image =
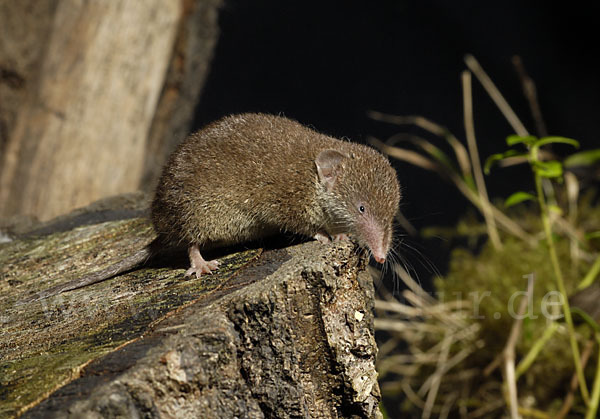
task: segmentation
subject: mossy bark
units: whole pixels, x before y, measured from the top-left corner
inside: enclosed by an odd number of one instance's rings
[[[0,417],[23,413],[25,417],[79,417],[93,413],[106,417],[127,416],[170,417],[378,417],[379,388],[374,367],[376,352],[372,315],[373,287],[362,260],[352,243],[339,243],[328,246],[315,242],[274,250],[251,249],[220,255],[221,267],[217,273],[197,279],[185,279],[186,256],[166,259],[109,280],[40,301],[23,303],[29,295],[112,263],[150,242],[154,234],[146,218],[135,218],[86,225],[45,236],[20,239],[0,245],[0,401]]]

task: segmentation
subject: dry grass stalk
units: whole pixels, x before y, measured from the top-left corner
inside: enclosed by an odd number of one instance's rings
[[[493,82],[475,58],[470,54],[465,56],[464,60],[467,66],[478,79],[488,94],[492,99],[511,126],[516,134],[520,136],[528,136],[529,134],[527,130],[522,123]]]
[[[422,418],[429,418],[434,416],[447,417],[459,399],[460,393],[456,391],[440,393],[442,383],[455,383],[459,386],[481,373],[475,370],[463,371],[455,369],[470,355],[484,345],[476,339],[481,325],[467,321],[470,303],[463,301],[438,302],[426,293],[400,266],[398,273],[408,285],[409,289],[404,292],[404,296],[410,305],[397,302],[376,300],[376,308],[402,317],[394,319],[376,319],[375,324],[376,330],[384,330],[401,334],[401,339],[409,344],[410,348],[409,354],[400,354],[390,355],[391,345],[387,345],[388,356],[377,364],[381,376],[392,373],[399,374],[402,378],[385,384],[381,389],[385,392],[399,387],[408,399],[422,410]],[[421,382],[418,391],[415,391],[411,382],[420,375],[421,368],[435,368],[429,377]],[[423,352],[419,348],[423,339],[437,341],[433,346],[427,344],[427,351]],[[460,350],[452,350],[457,344],[461,344]],[[464,342],[473,342],[464,346]]]
[[[540,106],[537,97],[537,90],[534,82],[527,73],[521,59],[517,54],[511,59],[520,79],[524,95],[527,99],[534,122],[536,126],[536,130],[539,137],[544,137],[548,135],[545,123],[543,119]]]
[[[502,249],[502,246],[496,225],[495,219],[491,210],[491,205],[488,196],[476,142],[474,126],[471,81],[471,74],[467,71],[463,71],[462,75],[463,95],[464,117],[464,124],[469,152],[469,156],[471,157],[474,176],[480,199],[481,209],[487,226],[490,239],[496,249]]]
[[[517,394],[517,389],[515,371],[515,349],[522,330],[523,316],[527,308],[528,302],[528,298],[524,297],[520,302],[517,319],[513,323],[509,337],[503,352],[505,372],[505,384],[508,390],[509,400],[509,406],[511,415],[511,419],[516,419],[520,418]],[[532,276],[528,284],[527,295],[532,295],[533,291],[534,277]]]
[[[455,339],[446,332],[446,334],[442,342],[442,348],[439,355],[436,370],[430,377],[431,379],[431,384],[429,389],[428,389],[426,401],[422,414],[422,419],[429,419],[436,399],[442,378],[445,373],[445,366],[447,362],[451,345]]]
[[[368,114],[372,119],[384,122],[392,123],[398,125],[414,125],[423,129],[437,136],[444,138],[451,146],[454,152],[463,176],[469,176],[471,172],[471,165],[467,150],[463,145],[448,129],[422,116],[398,116],[386,114],[371,110]]]

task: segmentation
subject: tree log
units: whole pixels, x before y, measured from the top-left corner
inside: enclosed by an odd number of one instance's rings
[[[198,279],[183,278],[187,260],[170,256],[154,264],[87,287],[36,302],[22,304],[31,294],[116,262],[152,240],[154,234],[147,219],[139,218],[91,224],[79,213],[75,216],[81,226],[64,231],[65,218],[54,225],[59,232],[41,237],[29,237],[0,245],[0,404],[0,417],[21,414],[25,417],[320,417],[380,417],[378,406],[380,396],[374,367],[376,352],[373,327],[373,284],[365,269],[365,260],[351,242],[327,245],[311,242],[286,248],[267,250],[258,248],[217,254],[222,264],[218,272]],[[97,211],[93,211],[90,220],[98,219]],[[48,231],[50,224],[38,231]]]
[[[27,213],[46,219],[105,196],[137,189],[143,174],[147,139],[172,52],[181,11],[181,0],[149,0],[141,2],[125,0],[98,1],[64,0],[57,3],[49,38],[43,41],[45,49],[37,79],[29,81],[26,97],[18,110],[6,147],[0,172],[0,215]]]

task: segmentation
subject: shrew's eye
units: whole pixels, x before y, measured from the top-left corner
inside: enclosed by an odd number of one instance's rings
[[[359,205],[358,209],[360,213],[364,213],[365,211],[365,207],[363,205]]]

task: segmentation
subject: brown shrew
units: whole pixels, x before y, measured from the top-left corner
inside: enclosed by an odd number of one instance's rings
[[[289,232],[315,238],[322,242],[352,237],[380,263],[384,262],[391,246],[393,232],[392,223],[399,206],[400,190],[395,171],[384,156],[370,147],[333,138],[319,133],[293,120],[279,116],[247,113],[225,117],[188,136],[171,155],[162,172],[151,208],[151,219],[158,238],[150,245],[128,258],[104,270],[43,292],[41,298],[101,281],[142,264],[157,251],[167,246],[186,246],[191,265],[186,274],[199,276],[219,268],[217,260],[206,261],[199,251],[251,241],[282,232]]]

